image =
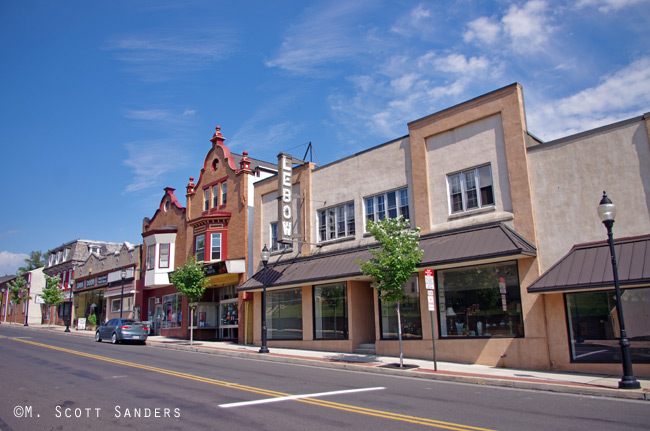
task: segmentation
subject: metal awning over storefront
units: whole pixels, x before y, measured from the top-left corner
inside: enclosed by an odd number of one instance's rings
[[[471,228],[427,235],[420,238],[420,247],[425,254],[419,267],[426,268],[451,266],[464,262],[464,263],[517,258],[536,256],[536,248],[504,224],[500,223]],[[333,282],[363,277],[357,260],[366,261],[373,257],[367,247],[294,259],[269,265],[268,269],[259,272],[240,286],[239,291],[260,290],[265,280],[267,288],[300,286],[326,282]]]
[[[591,290],[614,287],[614,281],[609,246],[607,240],[599,242],[575,245],[568,253],[527,288],[529,293],[550,293],[583,290]],[[620,287],[629,287],[650,284],[650,235],[619,239],[614,241],[615,251],[618,269]]]

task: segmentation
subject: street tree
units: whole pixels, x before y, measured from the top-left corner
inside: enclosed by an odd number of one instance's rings
[[[25,266],[19,268],[19,273],[24,273],[36,269],[40,268],[45,266],[46,260],[46,255],[40,251],[31,251],[29,257],[24,260]]]
[[[368,226],[368,231],[379,244],[379,247],[369,249],[373,256],[368,262],[357,261],[363,274],[372,278],[372,285],[377,291],[382,303],[395,303],[397,314],[400,364],[403,368],[402,329],[400,303],[404,296],[403,287],[415,271],[423,256],[423,252],[419,248],[420,228],[411,229],[409,221],[401,216],[397,218],[387,218],[377,222],[369,221]]]
[[[193,317],[197,302],[202,298],[206,288],[206,280],[205,271],[203,265],[197,262],[195,256],[191,256],[182,268],[177,268],[174,272],[170,274],[170,283],[175,286],[178,291],[187,297],[190,308],[190,318],[188,326],[190,326],[190,345],[193,345]]]
[[[12,301],[14,305],[14,323],[16,323],[16,317],[17,311],[22,303],[30,299],[26,285],[27,283],[26,279],[20,273],[17,278],[11,281],[8,285],[8,287],[11,293],[10,296]]]
[[[40,296],[48,309],[48,327],[50,326],[51,320],[51,307],[60,305],[64,298],[63,291],[59,287],[61,280],[59,275],[52,277],[44,273],[45,281],[45,285]]]

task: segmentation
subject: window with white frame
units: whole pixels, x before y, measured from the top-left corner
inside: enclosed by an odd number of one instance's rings
[[[355,216],[354,203],[352,202],[328,208],[318,211],[319,235],[319,241],[326,241],[340,238],[355,236]]]
[[[155,257],[155,244],[154,244],[147,246],[147,253],[146,270],[150,270],[154,269]]]
[[[210,256],[210,260],[215,261],[221,261],[221,243],[222,245],[221,237],[222,237],[221,233],[211,233],[210,240],[210,248],[211,252]]]
[[[409,201],[407,188],[395,190],[366,198],[365,200],[366,220],[375,222],[380,221],[386,218],[396,218],[402,215],[405,219],[409,219]]]
[[[124,307],[125,308],[121,309],[121,300],[120,298],[111,300],[111,312],[115,313],[118,312],[123,311],[127,311],[129,312],[133,310],[133,297],[131,296],[125,296],[124,299]]]
[[[164,244],[160,244],[159,259],[159,267],[162,268],[169,268],[170,264],[170,244],[168,243],[162,243]]]
[[[224,181],[221,185],[221,205],[225,205],[227,202],[227,183],[225,182]]]
[[[489,165],[479,167],[470,169],[447,176],[449,196],[450,208],[451,213],[454,214],[494,205],[494,197],[491,166]]]
[[[217,207],[218,205],[219,189],[219,185],[215,185],[212,189],[212,196],[213,200],[212,205],[213,207]]]
[[[204,192],[204,211],[206,211],[209,209],[210,201],[210,189],[205,189]]]
[[[271,247],[270,251],[277,251],[291,248],[291,244],[282,244],[278,243],[278,225],[277,221],[270,224],[270,234],[271,236],[270,241]]]
[[[197,262],[201,262],[205,260],[205,236],[206,235],[202,234],[195,237],[195,250],[196,258]]]

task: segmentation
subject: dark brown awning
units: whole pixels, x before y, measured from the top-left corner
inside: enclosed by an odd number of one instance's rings
[[[428,235],[420,237],[420,248],[425,252],[419,268],[451,265],[463,262],[469,263],[483,260],[505,258],[514,259],[524,257],[536,256],[536,249],[507,226],[501,223]],[[368,247],[301,258],[297,258],[269,265],[267,272],[260,271],[240,286],[237,290],[260,290],[264,276],[267,288],[298,286],[363,277],[357,260],[368,261],[372,256]]]
[[[528,287],[528,293],[543,293],[610,288],[614,287],[613,274],[609,246],[607,240],[593,243],[575,245],[567,254]],[[626,287],[646,284],[650,284],[650,235],[619,239],[614,241],[620,286]]]

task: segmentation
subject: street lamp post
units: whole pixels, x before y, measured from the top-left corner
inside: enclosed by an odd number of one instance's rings
[[[25,288],[26,286],[27,292],[26,306],[25,313],[25,319],[24,326],[29,326],[28,323],[28,315],[29,305],[30,297],[29,299],[30,287],[31,287],[30,282],[27,282]]]
[[[72,320],[73,300],[73,284],[70,280],[69,283],[69,289],[70,293],[69,296],[70,302],[70,306],[66,322],[66,328],[64,332],[70,332],[70,327],[72,324]]]
[[[618,273],[613,238],[612,227],[614,223],[616,212],[616,208],[612,201],[608,198],[605,191],[598,207],[598,213],[603,223],[607,227],[608,241],[610,250],[615,289],[617,305],[616,307],[620,328],[620,337],[619,342],[621,350],[621,358],[623,369],[623,375],[621,380],[618,385],[620,389],[640,389],[640,383],[634,378],[633,373],[630,349],[630,343],[627,337],[623,315],[621,293],[619,284]]]
[[[126,277],[126,270],[122,269],[120,273],[120,276],[122,281],[121,292],[120,311],[120,320],[123,316],[123,310],[124,290],[124,281]]]
[[[263,288],[261,309],[262,323],[262,344],[259,353],[269,353],[269,350],[267,346],[267,335],[266,312],[266,285],[267,267],[268,261],[270,257],[270,253],[265,244],[263,249],[261,253],[261,260],[264,270],[262,276],[262,280]]]

